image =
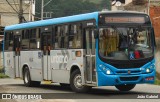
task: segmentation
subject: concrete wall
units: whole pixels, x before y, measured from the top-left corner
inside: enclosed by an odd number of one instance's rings
[[[17,15],[1,15],[1,25],[3,26],[12,25],[18,23],[19,20],[16,18],[18,18]]]
[[[16,14],[5,14],[1,15],[1,26],[5,26],[4,27],[6,26],[15,24],[19,23],[18,15]],[[26,18],[27,22],[29,17],[28,14],[24,14],[25,20]]]

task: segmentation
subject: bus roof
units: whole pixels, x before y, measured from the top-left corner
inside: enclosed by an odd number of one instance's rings
[[[5,27],[5,31],[9,31],[14,30],[24,29],[38,27],[47,26],[57,24],[59,24],[71,22],[81,21],[85,20],[94,19],[97,21],[98,21],[98,15],[100,14],[109,13],[107,14],[116,13],[120,13],[127,14],[125,13],[136,14],[144,14],[146,13],[131,11],[104,11],[100,12],[97,12],[82,14],[70,16],[63,17],[50,19],[37,21],[33,22],[29,22],[25,23],[17,24],[9,26],[7,26]]]
[[[7,26],[5,27],[5,31],[8,31],[22,29],[32,28],[36,27],[47,26],[55,24],[59,24],[63,23],[72,22],[81,21],[83,20],[96,19],[97,21],[98,17],[98,12],[92,12],[94,13],[89,13],[77,15],[70,16],[57,18],[50,19],[46,20],[42,20],[38,21],[25,23],[17,24],[9,26]]]

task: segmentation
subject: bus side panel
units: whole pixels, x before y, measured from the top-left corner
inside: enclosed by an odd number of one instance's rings
[[[70,71],[72,66],[78,66],[81,72],[82,76],[83,83],[84,81],[84,75],[83,71],[84,72],[82,67],[84,67],[83,64],[83,50],[81,49],[71,49],[69,50],[57,50],[51,51],[51,68],[52,72],[51,70],[52,80],[54,82],[65,83],[69,83],[70,77]],[[81,51],[81,55],[80,57],[76,57],[76,51]]]
[[[69,85],[69,81],[70,73],[69,75],[70,72],[66,70],[58,70],[54,69],[53,71],[52,69],[52,82],[64,83],[68,83]]]
[[[43,76],[43,80],[51,80],[51,66],[50,61],[51,63],[50,55],[43,55],[42,62],[42,66]]]
[[[11,51],[9,52],[4,52],[4,58],[5,56],[4,60],[5,72],[5,74],[12,78],[15,78],[15,74],[14,63],[14,55],[13,57],[14,53],[15,52]]]
[[[20,75],[21,71],[20,63],[21,65],[20,60],[21,60],[20,56],[16,56],[15,54],[14,58],[14,62],[15,74],[16,78],[18,78],[23,77]]]
[[[50,64],[51,60],[50,56],[48,56],[48,73],[47,71],[48,75],[48,80],[49,80],[53,79],[51,77],[51,62]]]
[[[28,66],[30,71],[31,80],[34,81],[42,81],[42,54],[41,53],[43,52],[39,51],[21,51],[21,66],[22,64],[21,68],[23,68],[23,65],[27,63]]]

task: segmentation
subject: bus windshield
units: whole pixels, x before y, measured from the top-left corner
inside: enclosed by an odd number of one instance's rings
[[[144,58],[148,58],[153,56],[153,52],[151,40],[151,28],[147,27],[117,27],[113,26],[115,27],[101,28],[99,30],[99,55],[104,58],[108,59],[119,60],[135,60]]]

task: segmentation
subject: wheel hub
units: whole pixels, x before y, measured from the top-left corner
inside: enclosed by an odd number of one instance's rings
[[[76,88],[82,88],[83,84],[82,86],[82,80],[81,75],[76,75],[78,76],[75,76],[74,80],[74,84]]]

